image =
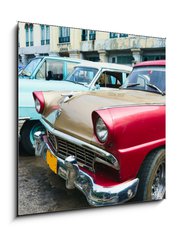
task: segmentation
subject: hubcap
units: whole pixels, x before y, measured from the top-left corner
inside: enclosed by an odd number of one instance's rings
[[[151,192],[151,196],[152,200],[159,200],[163,199],[163,198],[165,194],[165,163],[162,163],[157,170],[155,177],[153,181]]]

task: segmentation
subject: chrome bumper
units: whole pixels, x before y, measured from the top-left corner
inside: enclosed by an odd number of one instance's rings
[[[94,183],[93,179],[89,175],[83,171],[79,169],[77,162],[74,156],[69,156],[64,160],[58,157],[57,156],[58,166],[58,172],[57,174],[61,177],[66,180],[66,188],[71,189],[76,188],[83,192],[86,197],[89,204],[93,206],[106,206],[120,204],[129,200],[134,197],[137,191],[139,180],[138,178],[116,185],[112,187],[103,187]],[[36,156],[42,156],[45,161],[46,159],[46,151],[49,150],[52,154],[56,156],[49,146],[47,141],[46,141],[43,133],[39,131],[35,133],[35,152]]]

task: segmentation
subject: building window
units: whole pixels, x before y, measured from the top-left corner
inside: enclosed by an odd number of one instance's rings
[[[116,62],[116,58],[114,57],[112,57],[112,63],[115,63]]]
[[[27,24],[26,22],[25,26],[25,30],[26,34],[25,32],[26,38],[26,47],[31,46],[33,46],[33,24]]]
[[[59,43],[63,43],[70,42],[70,28],[68,27],[60,27],[59,30]]]
[[[96,38],[96,31],[92,30],[89,31],[85,29],[82,30],[81,40],[84,41],[91,40],[95,40]]]
[[[50,27],[48,26],[46,26],[46,45],[50,44]]]
[[[134,61],[133,57],[128,55],[129,56],[117,56],[117,63],[120,64],[132,64],[133,59]]]
[[[50,44],[50,27],[45,25],[41,25],[41,45],[46,45]]]
[[[30,46],[29,45],[29,28],[28,24],[25,24],[25,30],[26,34],[25,32],[26,38],[26,47]]]
[[[124,37],[128,37],[128,34],[126,34],[120,33],[119,36],[120,38]]]
[[[149,61],[156,60],[160,60],[165,59],[165,55],[147,55],[143,56],[143,61]]]
[[[30,46],[33,46],[33,24],[30,24],[29,29],[30,27]]]
[[[83,29],[82,31],[81,40],[83,41],[87,41],[88,39],[88,30]]]
[[[89,40],[95,40],[96,38],[96,31],[92,30],[90,30],[89,35]]]
[[[110,38],[118,38],[118,33],[114,33],[110,32]]]
[[[45,36],[44,25],[41,25],[41,45],[44,45],[45,43]]]

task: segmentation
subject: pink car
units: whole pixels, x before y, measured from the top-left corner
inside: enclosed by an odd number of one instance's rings
[[[134,66],[133,70],[124,84],[120,89],[114,90],[92,91],[83,93],[41,92],[34,92],[33,94],[37,111],[42,115],[41,121],[47,131],[43,132],[35,132],[36,146],[36,156],[42,156],[53,172],[66,180],[66,187],[70,189],[77,188],[84,193],[89,203],[94,206],[102,206],[119,204],[131,200],[132,198],[136,201],[143,201],[160,200],[165,197],[165,60],[160,61],[152,61],[140,63]]]

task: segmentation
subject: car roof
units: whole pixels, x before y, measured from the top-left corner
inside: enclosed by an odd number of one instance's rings
[[[132,69],[132,67],[127,65],[119,64],[112,63],[102,62],[93,62],[87,61],[83,63],[82,63],[76,66],[79,67],[92,67],[100,69],[101,68],[107,69],[108,68],[115,70],[120,70],[131,71]]]
[[[166,64],[166,60],[157,60],[153,61],[146,61],[138,63],[134,65],[134,69],[135,67],[146,66],[165,66]]]
[[[60,60],[58,59],[62,60],[73,61],[77,63],[87,62],[91,62],[92,61],[82,59],[74,58],[67,57],[53,56],[39,56],[34,58],[31,60],[35,59],[39,59],[37,58],[41,59],[45,58],[46,59],[53,59]]]

